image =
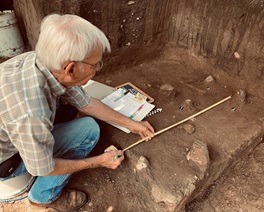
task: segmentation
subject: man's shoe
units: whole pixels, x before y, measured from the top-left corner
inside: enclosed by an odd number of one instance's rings
[[[75,211],[79,209],[86,204],[87,200],[87,197],[85,193],[77,190],[65,189],[64,189],[58,199],[51,203],[47,204],[40,204],[32,202],[29,199],[30,204],[34,206],[43,207],[53,208],[54,209],[65,212],[70,212]]]

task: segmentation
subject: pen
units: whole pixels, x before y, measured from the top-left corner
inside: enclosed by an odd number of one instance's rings
[[[115,102],[119,100],[126,95],[129,91],[126,91],[126,92],[121,95],[121,96],[116,98],[114,101]]]
[[[142,105],[128,118],[134,118],[138,112],[139,111],[141,110],[144,105],[143,103]]]

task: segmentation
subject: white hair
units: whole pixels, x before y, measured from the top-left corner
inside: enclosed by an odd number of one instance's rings
[[[40,35],[35,49],[37,57],[44,66],[51,70],[60,70],[64,62],[69,61],[80,61],[90,55],[98,46],[101,47],[103,52],[107,50],[109,52],[111,51],[109,42],[104,33],[99,29],[86,20],[78,16],[74,15],[64,15],[52,14],[44,18],[41,24]]]

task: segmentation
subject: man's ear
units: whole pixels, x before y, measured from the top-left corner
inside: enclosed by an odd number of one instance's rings
[[[70,77],[72,78],[74,73],[75,63],[74,62],[70,62],[64,69],[65,76]]]

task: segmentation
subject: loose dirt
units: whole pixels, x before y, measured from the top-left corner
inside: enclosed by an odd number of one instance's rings
[[[149,142],[141,144],[126,154],[126,159],[118,169],[112,170],[101,168],[82,171],[73,175],[68,187],[84,190],[89,195],[89,200],[85,207],[79,210],[83,212],[97,211],[134,212],[170,211],[177,210],[170,205],[176,202],[181,192],[188,192],[181,187],[184,182],[196,173],[205,174],[190,163],[186,162],[186,156],[197,135],[209,145],[209,151],[212,162],[222,159],[221,152],[217,155],[212,143],[206,139],[217,137],[218,141],[228,139],[225,134],[218,134],[217,128],[222,127],[223,120],[221,116],[213,127],[210,118],[202,115],[197,121],[190,122],[194,128],[194,132],[189,134],[182,128],[176,128],[163,134]],[[169,49],[156,60],[147,61],[134,67],[119,67],[111,72],[101,73],[94,79],[114,87],[130,81],[155,99],[156,108],[163,108],[162,112],[154,115],[146,119],[158,130],[176,122],[211,104],[231,94],[235,96],[241,103],[234,107],[229,103],[211,112],[211,114],[228,111],[231,117],[240,112],[244,104],[249,104],[255,100],[264,101],[260,97],[263,90],[261,79],[243,79],[239,77],[230,76],[210,63],[206,59],[198,57],[187,51],[179,50],[176,57],[173,50]],[[201,211],[259,211],[263,210],[263,199],[264,190],[262,176],[264,160],[262,154],[264,146],[260,144],[251,152],[244,153],[240,158],[236,158],[233,164],[222,173],[222,177],[216,180],[197,198],[188,204],[184,210],[188,212]],[[91,155],[96,155],[102,153],[104,149],[113,144],[120,148],[124,148],[138,140],[138,136],[131,134],[126,134],[115,128],[105,123],[99,122],[101,129],[101,140]],[[1,203],[0,210],[4,212],[15,211],[53,211],[55,210],[31,207],[26,199],[15,203]],[[143,155],[150,163],[149,169],[139,172],[135,167],[138,157]],[[191,108],[182,105],[189,98],[193,103]],[[247,102],[242,95],[237,95],[241,89],[247,93]],[[249,115],[261,112],[259,106],[258,111],[247,109]],[[234,135],[241,135],[241,129],[233,129]],[[172,86],[174,89],[162,90],[162,86]],[[211,129],[207,136],[205,130],[200,129]],[[198,180],[202,180],[204,176],[198,176]],[[172,151],[176,154],[165,154]],[[220,141],[217,145],[221,146]],[[193,185],[197,186],[194,181]]]

